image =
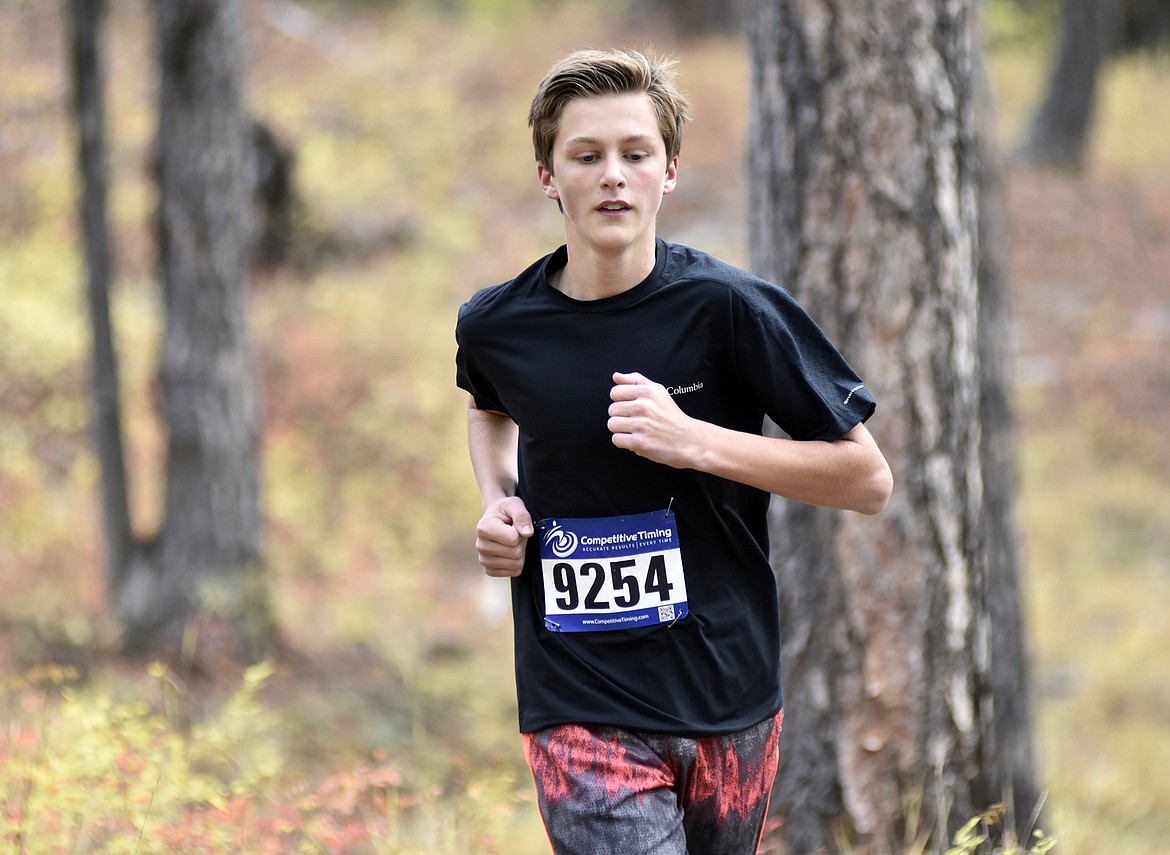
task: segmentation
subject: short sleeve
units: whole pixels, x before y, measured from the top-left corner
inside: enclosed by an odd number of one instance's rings
[[[869,391],[838,350],[790,294],[782,288],[761,281],[738,291],[739,301],[734,311],[734,344],[741,380],[773,421],[794,440],[836,440],[872,415],[876,406]]]
[[[505,413],[509,412],[500,400],[495,388],[486,375],[477,364],[472,354],[474,348],[464,341],[464,325],[468,306],[464,305],[460,310],[459,317],[456,324],[456,385],[471,394],[477,409]]]

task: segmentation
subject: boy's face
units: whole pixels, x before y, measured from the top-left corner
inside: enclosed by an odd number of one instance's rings
[[[538,175],[546,197],[560,202],[564,210],[567,242],[571,252],[576,247],[606,254],[616,254],[631,248],[645,249],[653,246],[657,214],[664,196],[673,191],[677,178],[677,158],[669,159],[651,100],[646,94],[640,93],[575,99],[565,107],[552,151],[553,169],[538,163]]]

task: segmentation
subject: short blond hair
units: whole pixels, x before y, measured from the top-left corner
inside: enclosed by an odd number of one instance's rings
[[[669,161],[679,155],[683,124],[690,119],[690,105],[675,84],[674,62],[665,58],[630,50],[589,50],[575,51],[554,64],[537,89],[530,107],[528,123],[531,128],[536,160],[551,172],[553,148],[565,107],[574,99],[645,92],[653,104]]]

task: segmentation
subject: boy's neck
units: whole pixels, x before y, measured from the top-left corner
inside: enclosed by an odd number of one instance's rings
[[[573,299],[588,301],[614,296],[635,287],[649,276],[656,264],[656,241],[652,239],[647,245],[631,248],[619,254],[612,255],[586,251],[576,248],[570,243],[567,247],[567,264],[550,276],[550,285]]]

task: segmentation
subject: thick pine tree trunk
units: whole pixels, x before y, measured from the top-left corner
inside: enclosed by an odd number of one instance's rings
[[[244,102],[243,0],[157,0],[161,82],[157,150],[160,198],[158,220],[166,317],[160,374],[168,439],[164,523],[149,563],[143,562],[130,572],[121,601],[131,646],[164,647],[177,632],[188,631],[194,614],[216,616],[217,637],[226,634],[231,656],[250,654],[270,636],[271,624],[263,576],[258,461],[261,410],[250,330],[245,272],[249,209],[246,157],[249,123]]]
[[[942,846],[960,823],[1012,792],[998,756],[1013,739],[1028,746],[1028,721],[1008,717],[1012,698],[995,696],[1023,655],[1015,628],[1009,650],[996,637],[996,620],[1018,620],[1014,533],[992,529],[1011,519],[1010,496],[985,488],[991,448],[1003,463],[1002,438],[987,446],[981,419],[991,412],[984,372],[979,285],[979,179],[974,87],[973,0],[943,4],[924,0],[803,3],[799,0],[755,0],[752,14],[751,243],[754,270],[790,288],[859,370],[880,401],[873,429],[894,469],[897,492],[883,515],[873,519],[778,501],[773,518],[774,558],[781,587],[786,719],[774,805],[784,821],[783,837],[789,853],[834,852],[841,839],[865,852],[897,851],[928,832]],[[992,591],[990,578],[1012,580],[1010,588]]]

